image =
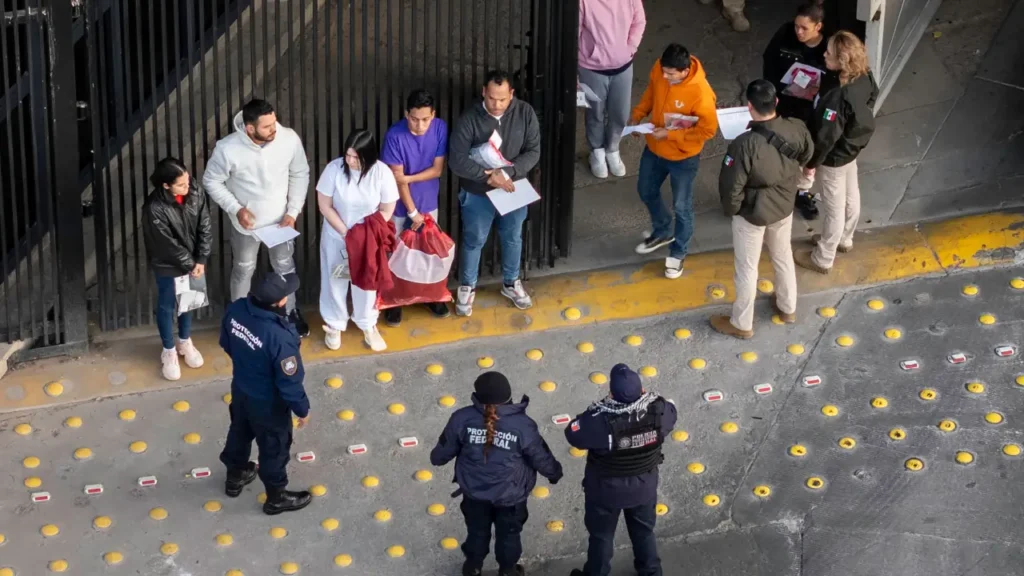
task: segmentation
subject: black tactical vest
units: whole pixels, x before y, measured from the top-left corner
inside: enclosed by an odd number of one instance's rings
[[[635,414],[603,414],[611,432],[611,447],[609,452],[599,455],[592,451],[588,452],[588,464],[594,466],[605,477],[625,477],[641,475],[656,469],[664,460],[661,449],[664,439],[661,433],[661,419],[664,409],[664,400],[659,398],[650,405],[644,417],[638,420]]]

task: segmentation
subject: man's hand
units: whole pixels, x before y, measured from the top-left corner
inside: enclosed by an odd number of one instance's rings
[[[238,221],[244,229],[250,230],[254,228],[255,220],[253,213],[243,206],[236,214]]]
[[[410,183],[409,176],[403,173],[399,173],[395,170],[394,176],[397,184],[402,185],[407,185]]]
[[[816,168],[809,168],[805,167],[804,169],[803,167],[803,174],[808,177],[812,177],[814,176],[816,172]]]
[[[279,227],[290,227],[294,229],[296,221],[294,217],[286,214],[279,223]]]
[[[299,418],[298,421],[297,428],[300,429],[304,428],[309,423],[311,416],[311,414],[307,414],[307,416],[303,418]]]
[[[514,192],[515,188],[514,184],[510,179],[506,178],[502,170],[498,169],[492,170],[485,170],[485,173],[489,174],[488,185],[489,185],[496,189],[502,189],[509,193]]]
[[[665,140],[668,135],[668,130],[664,128],[657,128],[653,131],[652,136],[657,140]]]
[[[421,213],[417,212],[415,216],[410,217],[411,222],[410,229],[414,231],[418,230],[422,226],[425,221],[425,216]]]
[[[191,273],[192,277],[199,278],[204,274],[205,270],[205,265],[196,263]]]

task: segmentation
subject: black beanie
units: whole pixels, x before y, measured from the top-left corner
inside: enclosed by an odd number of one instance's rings
[[[498,405],[508,403],[511,399],[512,394],[510,384],[507,378],[501,373],[492,371],[484,373],[477,378],[474,385],[475,393],[478,401],[484,404],[493,404]]]

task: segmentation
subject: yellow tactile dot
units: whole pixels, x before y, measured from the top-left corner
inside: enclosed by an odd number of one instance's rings
[[[372,476],[365,476],[361,481],[362,486],[366,488],[374,488],[379,486],[380,482],[378,477],[370,475]]]
[[[478,367],[484,369],[488,369],[494,366],[494,359],[488,356],[478,358],[477,363]]]
[[[26,423],[21,423],[14,427],[14,432],[19,435],[24,436],[31,434],[33,430],[31,425]]]
[[[673,431],[671,436],[674,441],[679,442],[684,442],[688,440],[689,436],[688,432],[684,430],[677,430]]]
[[[385,509],[381,509],[376,511],[373,515],[374,519],[380,522],[388,522],[392,518],[392,514],[389,510]]]
[[[395,415],[400,415],[405,413],[406,408],[403,404],[399,403],[393,403],[388,405],[387,409],[390,414]]]
[[[985,389],[984,385],[980,382],[970,382],[965,385],[965,389],[969,392],[975,394],[980,394],[984,393]]]
[[[639,369],[638,373],[642,376],[649,378],[656,377],[658,373],[657,369],[653,366],[644,366]]]
[[[630,346],[637,347],[641,346],[643,343],[643,338],[638,335],[627,335],[623,340],[624,343]]]
[[[990,325],[996,323],[996,318],[994,315],[986,313],[979,317],[979,323],[986,325]]]
[[[569,307],[564,309],[562,313],[563,316],[566,320],[573,321],[579,320],[582,316],[581,310],[575,307]]]
[[[919,471],[924,468],[924,463],[921,459],[915,458],[910,458],[905,461],[905,468],[910,471]]]
[[[428,515],[433,516],[440,516],[446,513],[447,509],[443,504],[438,503],[434,503],[427,506],[427,511]]]
[[[539,384],[538,387],[541,391],[548,392],[553,392],[557,389],[557,384],[552,381],[544,381]]]
[[[597,385],[603,385],[608,383],[608,377],[604,374],[600,372],[595,372],[590,374],[589,378],[591,382]]]
[[[338,389],[342,387],[344,383],[343,379],[338,376],[333,376],[325,379],[325,386],[332,389]]]
[[[559,520],[553,520],[546,523],[546,529],[551,532],[560,532],[564,530],[564,525],[563,521]]]
[[[52,382],[44,385],[44,391],[48,396],[53,397],[57,397],[61,395],[64,391],[64,387],[62,383],[58,382]]]
[[[6,567],[0,567],[0,576],[16,576],[14,571],[12,568]]]
[[[444,372],[444,368],[442,364],[438,363],[432,363],[427,365],[425,369],[426,373],[432,376],[441,376]]]
[[[966,284],[968,285],[963,286],[961,290],[962,294],[966,296],[973,296],[978,295],[979,289],[976,285],[970,284]]]
[[[124,409],[118,413],[118,418],[123,421],[132,421],[136,419],[137,414],[135,410],[129,409]]]
[[[317,497],[321,497],[327,494],[327,488],[323,485],[317,484],[319,485],[314,485],[310,487],[309,491],[313,496]]]
[[[537,486],[531,492],[532,496],[538,499],[544,499],[550,496],[550,489],[545,486]]]
[[[90,458],[92,455],[92,450],[86,447],[82,447],[75,450],[73,454],[74,459],[79,460],[84,460]]]
[[[172,405],[172,409],[177,412],[184,413],[190,411],[190,406],[189,402],[183,400],[179,400]]]
[[[733,434],[739,431],[739,427],[735,422],[728,421],[721,424],[719,428],[720,431],[727,434]]]
[[[839,412],[839,408],[837,406],[829,404],[822,407],[821,411],[823,415],[830,417],[838,416]]]
[[[345,409],[338,412],[336,417],[340,420],[347,421],[353,421],[356,415],[354,411],[349,409]]]
[[[822,307],[817,310],[818,315],[824,318],[831,318],[836,316],[836,312],[835,308],[831,307]]]
[[[758,357],[757,353],[752,351],[745,351],[740,354],[739,357],[743,362],[749,363],[753,363],[757,361]]]
[[[933,389],[929,388],[924,388],[919,393],[919,397],[923,400],[929,401],[934,400],[937,396],[937,391]]]
[[[792,355],[797,356],[804,354],[806,348],[802,344],[798,343],[794,343],[787,346],[787,352]]]
[[[759,485],[754,487],[753,491],[754,495],[760,498],[765,498],[771,495],[771,488],[766,485]]]
[[[416,481],[423,482],[427,482],[433,479],[433,475],[430,470],[422,469],[415,472],[414,477]]]
[[[244,574],[241,570],[237,569],[229,569],[225,574],[225,576],[244,576]]]
[[[805,482],[805,484],[808,488],[816,490],[823,488],[825,483],[823,479],[819,477],[813,476],[808,478]]]
[[[40,459],[34,456],[30,456],[23,459],[22,463],[24,467],[28,469],[32,469],[37,468],[40,464]]]
[[[901,428],[894,428],[889,431],[888,435],[891,440],[900,441],[906,438],[906,432]]]
[[[380,371],[375,374],[375,380],[379,383],[384,384],[389,383],[393,380],[393,376],[391,372],[387,371]]]
[[[6,537],[4,534],[0,533],[0,545],[4,544],[6,541]]]
[[[704,473],[706,469],[705,465],[700,462],[694,462],[687,464],[687,470],[691,473],[697,475]]]
[[[595,349],[594,345],[590,342],[583,341],[577,344],[577,349],[580,353],[587,354],[593,353]]]
[[[438,403],[440,406],[448,408],[453,407],[456,403],[456,399],[452,396],[446,395],[439,398]]]
[[[854,345],[854,340],[851,336],[847,335],[840,335],[836,340],[836,344],[842,347],[848,347]]]
[[[1021,455],[1022,449],[1020,445],[1012,443],[1007,443],[1002,448],[1002,453],[1005,455],[1015,457]]]
[[[758,291],[764,294],[770,294],[774,291],[774,287],[773,283],[769,280],[765,279],[760,279],[757,283],[757,287]]]
[[[281,539],[287,536],[288,532],[285,528],[278,526],[274,526],[269,530],[269,534],[272,538],[277,539]]]
[[[145,452],[147,449],[147,444],[142,441],[134,441],[129,446],[129,450],[136,454]]]
[[[168,542],[161,545],[160,550],[161,554],[166,556],[170,556],[176,554],[179,550],[179,546],[175,543]]]
[[[1015,379],[1015,384],[1018,386],[1024,387],[1024,375],[1017,375]]]
[[[666,504],[662,503],[657,503],[655,510],[657,516],[663,516],[667,514],[669,510],[669,508]]]
[[[43,536],[48,537],[52,537],[58,535],[60,531],[57,525],[51,524],[47,524],[41,527],[40,532]]]
[[[340,522],[334,518],[326,518],[320,524],[323,529],[329,532],[336,530],[340,526]]]
[[[688,362],[688,366],[692,369],[697,370],[702,370],[707,367],[707,363],[705,359],[699,358],[693,358]]]
[[[220,502],[215,500],[211,500],[204,503],[203,508],[205,511],[213,513],[221,510],[222,506]]]
[[[878,396],[880,397],[874,397],[871,401],[871,405],[873,408],[880,409],[888,407],[889,401],[884,397]]]
[[[347,567],[351,565],[353,561],[351,555],[345,554],[339,554],[334,557],[333,561],[336,566],[341,567]]]
[[[985,421],[990,424],[999,424],[1003,422],[1004,418],[1002,414],[998,412],[989,412],[984,416]]]
[[[167,518],[168,514],[167,510],[161,507],[157,507],[150,510],[149,517],[154,520],[163,520]]]
[[[229,546],[233,544],[233,536],[229,533],[222,533],[215,536],[215,541],[218,546]]]
[[[193,445],[201,443],[201,436],[197,433],[188,433],[183,436],[183,441],[188,444]]]
[[[404,547],[400,545],[394,545],[387,548],[386,552],[389,557],[394,558],[400,558],[404,556],[406,552]]]
[[[257,502],[260,504],[264,504],[267,500],[267,494],[264,492],[262,492],[257,495]]]
[[[673,334],[676,339],[681,340],[689,339],[692,335],[691,331],[685,328],[680,328],[675,330]]]
[[[852,449],[856,446],[856,440],[851,437],[843,437],[838,441],[838,445],[842,448],[847,450]]]
[[[886,339],[893,340],[897,340],[902,337],[902,333],[900,329],[896,328],[887,328],[883,333]]]
[[[575,458],[579,458],[583,457],[587,455],[587,451],[585,450],[579,449],[575,447],[569,447],[569,454]]]
[[[868,308],[872,310],[877,311],[884,309],[885,305],[883,301],[876,299],[870,299],[866,304]]]
[[[973,462],[975,458],[974,454],[968,451],[958,451],[955,455],[955,461],[959,464],[967,465]]]
[[[773,314],[771,317],[771,322],[775,325],[785,325],[785,321],[781,318],[781,316],[777,314]]]
[[[226,404],[230,405],[232,401],[232,395],[231,393],[227,393],[222,397],[222,401]]]
[[[111,551],[104,554],[103,558],[106,564],[111,565],[116,565],[121,563],[125,559],[122,553],[115,551]]]
[[[32,489],[39,488],[42,484],[42,480],[38,477],[28,477],[24,479],[24,483],[25,487]]]
[[[719,505],[721,501],[719,496],[715,494],[708,494],[703,497],[703,503],[707,506],[711,507],[715,507]]]
[[[442,539],[439,543],[442,549],[449,550],[455,550],[459,545],[458,540],[451,537],[447,537]]]
[[[100,530],[109,528],[112,524],[112,519],[108,516],[97,516],[93,521],[93,527]]]
[[[78,428],[82,426],[83,422],[81,418],[76,416],[72,416],[64,419],[64,426],[71,428]]]
[[[54,560],[48,563],[48,567],[49,571],[56,573],[61,573],[66,572],[69,566],[68,561],[61,559],[57,559],[59,560]]]
[[[796,444],[789,447],[788,452],[790,456],[798,457],[802,457],[806,455],[807,451],[806,447],[800,444]]]
[[[279,568],[280,573],[286,576],[296,575],[299,571],[299,565],[294,562],[283,562]]]
[[[718,300],[726,297],[726,292],[723,288],[719,287],[715,287],[710,290],[710,294],[712,298]]]
[[[1014,277],[1016,278],[1011,279],[1009,283],[1012,288],[1019,290],[1024,290],[1024,278],[1018,277]]]
[[[526,352],[526,358],[532,361],[538,361],[542,359],[544,355],[542,350],[538,349],[531,349]]]

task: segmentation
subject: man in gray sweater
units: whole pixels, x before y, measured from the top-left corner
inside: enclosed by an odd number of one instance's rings
[[[530,309],[532,301],[519,279],[522,247],[522,228],[527,215],[527,206],[501,216],[486,195],[489,190],[502,189],[508,192],[514,191],[514,181],[526,178],[539,161],[541,140],[539,122],[535,112],[527,102],[516,99],[507,74],[501,71],[489,71],[486,76],[482,92],[482,101],[473,103],[456,122],[449,140],[449,168],[459,177],[462,232],[460,244],[460,284],[456,299],[456,313],[461,316],[471,316],[479,272],[481,253],[494,222],[498,221],[498,233],[501,249],[503,284],[501,293],[520,309]],[[502,156],[514,165],[490,170],[471,158],[471,151],[487,142],[500,151]]]

